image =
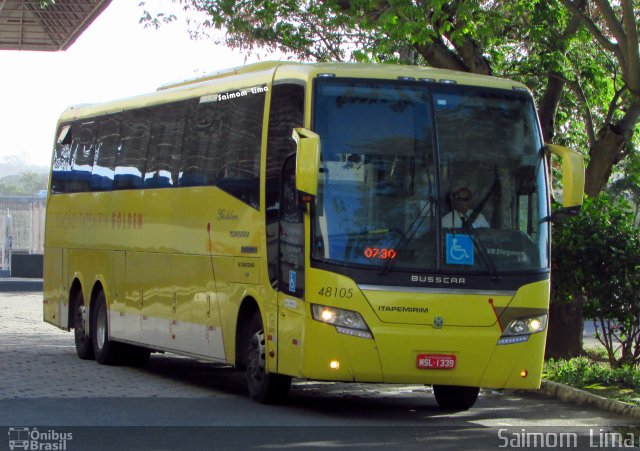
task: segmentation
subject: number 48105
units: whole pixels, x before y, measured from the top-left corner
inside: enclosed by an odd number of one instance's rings
[[[318,293],[321,296],[327,297],[342,298],[349,299],[353,297],[353,288],[341,288],[329,286],[321,288]]]

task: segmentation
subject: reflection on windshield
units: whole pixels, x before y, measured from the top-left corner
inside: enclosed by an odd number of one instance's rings
[[[323,80],[317,84],[314,115],[315,130],[322,137],[322,169],[315,212],[313,258],[335,263],[391,270],[431,271],[442,270],[457,272],[474,271],[487,272],[524,271],[548,267],[548,232],[546,224],[540,225],[540,218],[546,215],[544,170],[537,151],[540,147],[533,108],[528,95],[522,93],[399,82]]]

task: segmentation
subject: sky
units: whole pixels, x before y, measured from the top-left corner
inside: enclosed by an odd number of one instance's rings
[[[139,22],[144,10],[136,0],[111,0],[113,1],[66,52],[0,51],[0,162],[15,155],[33,164],[49,166],[57,119],[61,112],[71,105],[106,101],[149,92],[168,82],[192,78],[210,72],[258,61],[258,55],[250,55],[218,45],[211,41],[190,39],[184,19],[158,28],[145,28]],[[149,0],[146,7],[151,11],[172,13],[184,18],[184,12],[170,0]],[[268,59],[279,59],[283,56],[273,56]]]

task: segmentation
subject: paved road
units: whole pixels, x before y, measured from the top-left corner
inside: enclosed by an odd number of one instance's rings
[[[629,419],[582,406],[571,405],[533,395],[503,391],[483,391],[476,407],[466,412],[450,413],[439,410],[429,388],[418,385],[344,384],[296,381],[292,389],[290,402],[283,406],[266,406],[255,404],[247,398],[241,375],[229,368],[171,355],[154,354],[148,367],[141,369],[122,366],[103,366],[76,358],[72,335],[42,322],[40,293],[0,293],[0,433],[5,429],[7,441],[0,436],[0,449],[10,446],[9,440],[29,433],[41,442],[54,441],[66,432],[72,434],[72,439],[65,442],[66,449],[261,449],[374,448],[423,449],[434,445],[439,449],[494,449],[503,445],[512,449],[542,436],[548,446],[563,437],[569,440],[576,434],[578,447],[602,447],[617,438],[629,438],[627,431],[639,436]]]

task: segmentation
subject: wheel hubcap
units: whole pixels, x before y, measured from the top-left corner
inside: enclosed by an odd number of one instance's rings
[[[258,331],[252,336],[250,348],[251,350],[248,362],[248,372],[252,381],[260,382],[264,378],[266,363],[266,355],[265,336],[263,331]]]
[[[85,320],[86,310],[84,305],[79,305],[76,310],[75,325],[76,336],[82,340],[86,340],[86,333]]]
[[[103,349],[104,345],[106,341],[106,312],[104,308],[100,308],[97,319],[97,344],[99,349]]]

